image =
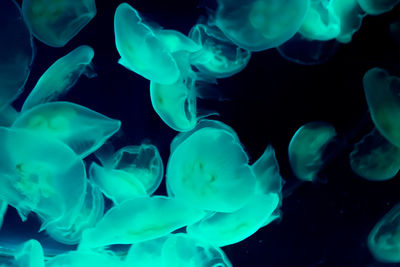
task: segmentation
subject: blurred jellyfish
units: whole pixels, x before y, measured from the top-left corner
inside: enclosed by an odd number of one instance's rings
[[[6,127],[10,127],[12,125],[19,115],[19,113],[12,105],[8,105],[1,109],[0,112],[0,126]]]
[[[368,237],[368,245],[369,249],[372,254],[378,261],[392,263],[400,263],[400,204],[398,204],[390,210],[374,227],[371,231]]]
[[[332,7],[334,11],[340,20],[340,33],[336,38],[338,42],[345,43],[350,43],[355,32],[356,32],[360,29],[365,13],[361,8],[356,0],[332,0]]]
[[[16,128],[25,129],[37,132],[44,136],[52,138],[56,138],[62,141],[72,148],[80,157],[85,157],[99,148],[110,137],[120,129],[121,121],[112,119],[82,106],[68,102],[51,102],[39,105],[21,114],[11,127]]]
[[[392,37],[399,47],[400,45],[400,18],[397,18],[397,19],[391,22],[389,28],[391,37]]]
[[[59,59],[48,68],[38,81],[36,85],[25,101],[21,109],[21,113],[37,105],[56,100],[60,97],[68,92],[70,88],[74,86],[78,79],[83,74],[90,78],[96,76],[96,73],[92,70],[91,62],[94,55],[94,51],[90,46],[82,45],[72,51],[65,56]]]
[[[190,29],[189,37],[202,47],[202,49],[195,53],[191,58],[191,64],[207,75],[218,78],[224,78],[229,77],[239,72],[245,68],[251,57],[251,52],[245,49],[241,48],[234,44],[228,39],[224,35],[217,27],[204,24],[197,24]]]
[[[354,149],[350,155],[350,162],[352,170],[361,177],[373,181],[381,181],[390,179],[394,177],[400,169],[400,149],[389,142],[375,129],[362,138],[363,139],[355,145]]]
[[[368,14],[371,15],[379,15],[388,12],[394,8],[400,1],[398,0],[357,0],[362,9]]]
[[[50,46],[57,47],[61,47],[65,45],[87,25],[96,14],[95,0],[87,0],[71,1],[61,0],[57,1],[51,0],[23,0],[22,5],[22,11],[24,18],[28,25],[32,33],[37,39]]]
[[[22,17],[20,9],[17,3],[13,0],[2,0],[0,3],[0,52],[0,110],[1,110],[17,98],[23,90],[24,86],[29,75],[34,56],[33,41],[30,33]]]
[[[21,267],[45,267],[44,253],[41,245],[38,241],[34,239],[30,239],[22,244],[18,251],[14,254],[14,264],[16,264],[12,266]]]
[[[103,267],[126,267],[126,265],[121,258],[116,255],[111,251],[103,250],[105,251],[91,251],[87,250],[83,251],[78,250],[76,251],[70,251],[66,253],[60,254],[56,256],[49,259],[46,263],[46,267],[62,267],[66,266],[75,267],[86,267],[90,266]]]
[[[324,150],[329,142],[336,136],[336,132],[334,128],[331,124],[324,122],[312,122],[304,125],[298,129],[290,141],[288,151],[290,166],[295,175],[301,180],[308,181],[314,181],[317,177],[318,173],[323,166],[323,162],[322,158]]]

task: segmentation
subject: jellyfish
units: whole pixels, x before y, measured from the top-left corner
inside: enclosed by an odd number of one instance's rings
[[[388,12],[394,8],[400,1],[398,0],[356,0],[358,1],[358,3],[365,12],[370,15],[379,15]]]
[[[96,75],[92,68],[91,63],[94,53],[93,49],[87,45],[82,45],[72,51],[52,64],[48,69],[41,77],[32,91],[26,99],[21,109],[21,113],[37,105],[56,100],[67,93],[71,87],[73,87],[83,73],[89,78],[95,77]]]
[[[132,244],[130,247],[128,252],[125,258],[125,262],[129,265],[133,265],[136,267],[160,266],[165,266],[162,257],[162,252],[163,246],[165,242],[171,235],[165,235],[165,236],[158,238]]]
[[[202,49],[195,53],[191,58],[191,64],[207,75],[218,78],[224,78],[232,76],[245,68],[249,61],[251,56],[251,52],[245,49],[241,48],[234,44],[228,39],[224,35],[217,27],[204,24],[196,24],[190,29],[189,37],[202,47]]]
[[[39,40],[47,45],[55,47],[63,47],[87,25],[93,18],[96,14],[96,9],[95,0],[89,0],[71,1],[61,0],[57,1],[51,0],[23,0],[22,5],[22,12],[25,20],[34,36]]]
[[[96,150],[110,137],[120,129],[121,123],[119,120],[114,120],[80,105],[68,102],[51,102],[39,105],[21,114],[11,127],[15,128],[31,130],[39,133],[44,136],[58,139],[62,141],[72,148],[81,158],[85,157]]]
[[[187,36],[178,31],[174,30],[164,29],[154,30],[156,36],[167,49],[174,58],[174,54],[178,52],[183,51],[191,53],[195,53],[201,49],[201,45]]]
[[[91,251],[87,250],[83,251],[78,250],[76,251],[70,251],[53,257],[49,259],[46,263],[46,267],[62,267],[66,266],[77,267],[85,267],[90,266],[105,267],[109,266],[116,267],[126,267],[126,265],[121,258],[111,251]]]
[[[45,267],[44,254],[43,249],[41,245],[38,241],[34,239],[30,239],[22,244],[21,246],[18,250],[14,255],[14,264],[16,264],[12,266],[23,267]]]
[[[327,144],[336,136],[336,132],[334,128],[331,124],[324,122],[312,122],[304,125],[298,129],[292,138],[289,144],[288,152],[290,165],[294,173],[300,180],[307,181],[314,181],[317,177],[318,172],[320,171],[323,165],[322,155]]]
[[[131,244],[161,237],[187,225],[196,222],[204,216],[204,212],[195,209],[175,199],[162,196],[148,197],[136,198],[125,201],[107,211],[103,218],[98,222],[94,228],[86,229],[83,234],[79,249],[95,248],[99,248],[115,244]]]
[[[398,119],[400,116],[400,99],[398,93],[400,89],[400,78],[395,76],[391,76],[388,72],[380,68],[372,68],[365,73],[363,80],[364,91],[371,117],[380,134],[386,138],[389,142],[398,147],[400,147],[400,124]]]
[[[25,84],[30,73],[31,67],[34,57],[34,50],[32,37],[22,17],[20,9],[17,3],[13,0],[2,0],[0,3],[0,52],[0,110],[12,102],[22,93]]]
[[[279,46],[291,38],[298,31],[304,20],[310,5],[310,0],[286,0],[282,1],[272,0],[254,0],[248,1],[243,0],[237,1],[223,0],[219,0],[216,15],[215,23],[229,39],[239,46],[250,51],[260,51]]]
[[[397,204],[377,223],[371,231],[368,237],[368,247],[373,256],[379,261],[383,262],[394,263],[400,263],[400,204]]]

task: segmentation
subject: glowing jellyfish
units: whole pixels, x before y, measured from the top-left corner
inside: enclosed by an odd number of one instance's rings
[[[400,262],[400,204],[398,204],[390,210],[374,227],[371,231],[368,237],[368,245],[369,249],[374,257],[379,261],[383,262],[398,263]]]
[[[160,30],[156,30],[155,33],[157,37],[172,55],[173,57],[176,52],[185,51],[191,53],[193,53],[200,50],[201,46],[194,41],[178,31],[174,30],[162,29]]]
[[[272,0],[258,0],[244,1],[218,0],[219,4],[216,15],[216,24],[229,39],[242,48],[252,51],[260,51],[279,46],[291,38],[298,31],[304,20],[310,4],[310,0],[286,0],[282,1]]]
[[[5,215],[7,211],[8,207],[8,203],[6,201],[2,200],[0,200],[0,228],[2,227]]]
[[[356,0],[332,0],[332,7],[335,13],[340,20],[340,34],[336,38],[339,42],[343,43],[347,43],[351,42],[353,34],[360,29],[365,13],[361,8]]]
[[[399,121],[400,113],[400,99],[398,93],[400,89],[400,78],[391,75],[383,69],[379,68],[372,68],[365,73],[363,80],[364,91],[371,116],[372,119],[376,127],[383,136],[391,143],[400,148],[400,125]]]
[[[104,267],[126,267],[125,263],[123,262],[121,258],[111,251],[103,251],[99,252],[95,251],[81,251],[72,251],[62,254],[56,256],[49,259],[46,263],[46,267],[85,267],[89,266]]]
[[[83,162],[69,147],[55,139],[50,138],[30,131],[4,128],[0,128],[0,150],[3,154],[0,164],[0,178],[1,183],[0,190],[0,198],[16,208],[22,219],[25,220],[28,214],[32,211],[39,215],[45,224],[62,218],[66,213],[71,214],[75,214],[83,201],[86,188],[86,176]]]
[[[44,254],[43,249],[41,245],[37,240],[33,239],[31,239],[22,244],[20,248],[14,255],[14,264],[16,264],[12,266],[23,267],[45,267]]]
[[[23,0],[22,5],[22,11],[24,18],[28,25],[32,33],[37,39],[50,46],[57,47],[61,47],[65,45],[87,25],[96,14],[95,0],[68,1],[64,0],[57,1],[51,0]]]
[[[239,72],[245,68],[251,57],[251,52],[245,49],[241,48],[234,44],[228,39],[224,35],[217,27],[214,27],[203,24],[197,24],[190,29],[189,37],[191,38],[203,48],[195,53],[191,58],[191,64],[195,65],[199,70],[207,75],[218,78],[224,78],[229,77]]]
[[[372,132],[363,137],[363,139],[355,145],[354,149],[350,155],[350,162],[352,170],[361,177],[373,181],[381,181],[390,179],[394,177],[400,169],[400,148],[397,147],[388,142],[375,128]]]
[[[373,15],[379,15],[388,12],[394,8],[400,1],[398,0],[357,0],[362,9],[368,14]]]
[[[130,244],[161,237],[189,224],[196,222],[204,216],[204,212],[194,209],[175,199],[161,196],[147,197],[128,200],[110,209],[96,225],[94,228],[87,229],[83,233],[82,240],[79,246],[82,249],[108,246],[114,244]]]
[[[11,126],[19,115],[19,113],[13,106],[9,105],[8,105],[1,109],[0,112],[0,126],[7,127]]]
[[[72,148],[80,157],[85,157],[96,150],[110,137],[120,129],[121,121],[112,119],[82,106],[68,102],[50,102],[35,107],[21,114],[11,127],[15,128],[28,129],[39,133],[44,136],[52,138],[56,138],[62,141]]]
[[[125,262],[129,265],[133,265],[137,267],[161,266],[164,267],[162,256],[162,249],[165,242],[171,235],[167,235],[162,237],[146,241],[140,242],[135,243],[130,246],[127,256],[125,258]]]
[[[329,142],[336,136],[336,132],[334,128],[331,124],[323,122],[312,122],[304,125],[298,129],[292,138],[289,144],[288,152],[290,165],[295,175],[300,179],[306,181],[314,181],[317,177],[318,173],[321,169],[324,163],[322,159],[323,152]]]
[[[31,66],[34,56],[33,43],[31,35],[22,17],[20,9],[17,3],[13,0],[2,0],[0,3],[0,52],[0,110],[5,106],[15,100],[23,90],[24,86],[29,75]]]
[[[37,105],[44,103],[53,101],[66,94],[73,85],[78,81],[79,77],[83,74],[90,78],[94,77],[96,75],[91,66],[91,62],[94,56],[94,52],[91,47],[84,45],[75,49],[51,65],[38,81],[36,85],[25,101],[21,109],[22,113],[23,112]]]
[[[115,41],[117,49],[121,57],[119,63],[128,69],[139,74],[145,78],[158,83],[165,84],[171,84],[177,81],[180,75],[180,72],[174,59],[166,47],[155,34],[151,28],[143,22],[138,12],[127,3],[121,3],[115,11],[114,21]]]

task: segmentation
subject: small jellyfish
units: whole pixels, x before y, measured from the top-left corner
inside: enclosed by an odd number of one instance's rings
[[[96,9],[95,0],[86,0],[72,1],[60,0],[56,1],[52,0],[23,0],[22,5],[22,12],[25,20],[34,36],[39,40],[47,45],[55,47],[63,47],[87,25],[96,14]]]
[[[41,244],[36,240],[34,238],[23,243],[16,253],[14,255],[14,265],[12,266],[21,267],[45,267],[44,253]]]
[[[400,263],[400,204],[398,204],[390,210],[374,227],[371,231],[368,237],[368,245],[369,249],[372,254],[378,261],[390,263]]]
[[[217,10],[215,23],[229,39],[239,46],[250,51],[260,51],[279,46],[291,38],[298,31],[304,20],[310,5],[310,0],[254,0],[248,1],[242,0],[238,1],[224,0],[218,0],[219,4]]]
[[[24,86],[29,75],[34,56],[33,41],[30,33],[22,17],[20,9],[17,3],[13,0],[2,0],[0,3],[0,52],[0,110],[13,101],[22,93]]]
[[[314,181],[317,177],[318,173],[321,169],[323,165],[322,155],[327,144],[336,136],[336,132],[334,128],[331,124],[324,122],[312,122],[304,125],[298,129],[292,138],[289,144],[288,152],[290,165],[294,173],[300,180],[309,181]]]
[[[39,105],[21,114],[13,124],[12,128],[25,129],[37,132],[44,136],[58,139],[62,141],[72,148],[81,158],[85,157],[99,148],[110,137],[120,129],[121,123],[119,120],[114,120],[80,105],[68,102],[51,102]]]
[[[91,251],[87,250],[83,251],[78,250],[76,251],[70,251],[53,257],[49,259],[46,263],[46,267],[86,267],[90,266],[103,267],[127,267],[123,260],[112,251]]]
[[[392,178],[397,174],[400,169],[400,149],[389,142],[375,129],[370,132],[370,133],[363,137],[363,139],[355,145],[353,150],[350,155],[350,162],[352,170],[361,177],[373,181],[384,181]]]
[[[371,15],[379,15],[388,12],[394,8],[400,1],[398,0],[357,0],[362,9],[368,14]]]
[[[140,75],[149,80],[162,84],[171,84],[176,82],[181,75],[176,62],[168,49],[149,26],[145,24],[137,11],[127,3],[121,3],[115,11],[114,21],[115,41],[117,49],[121,57],[119,63],[128,69]]]
[[[204,24],[197,24],[189,31],[189,37],[203,48],[191,56],[191,63],[202,72],[212,77],[221,78],[230,77],[244,69],[249,61],[251,56],[251,52],[245,49],[241,48],[234,44],[228,39],[224,35],[217,27]]]
[[[94,52],[92,48],[83,44],[52,64],[41,77],[25,101],[21,109],[21,113],[37,105],[56,100],[67,93],[71,87],[73,87],[83,73],[89,78],[96,76],[96,73],[92,70],[91,62],[94,56]]]

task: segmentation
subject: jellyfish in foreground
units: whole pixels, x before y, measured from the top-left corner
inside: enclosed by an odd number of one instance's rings
[[[96,76],[96,73],[92,70],[91,62],[94,56],[94,52],[92,48],[83,44],[52,64],[41,77],[32,91],[26,99],[21,109],[21,113],[37,105],[56,100],[67,93],[71,87],[73,87],[83,73],[89,78]]]
[[[19,249],[14,255],[14,264],[16,264],[12,266],[23,267],[45,267],[44,254],[41,244],[36,240],[34,238],[23,243]]]
[[[372,254],[378,261],[392,263],[400,263],[400,204],[398,204],[390,210],[374,227],[371,231],[368,237],[368,245],[369,249]]]
[[[96,14],[96,9],[95,0],[89,0],[71,1],[61,0],[57,1],[51,0],[23,0],[22,5],[22,11],[24,18],[28,25],[33,35],[39,40],[47,45],[55,47],[63,47],[87,25]]]
[[[310,4],[310,0],[286,0],[282,1],[270,0],[233,1],[227,0],[219,0],[218,10],[217,8],[215,23],[229,39],[239,46],[250,51],[260,51],[279,46],[291,38],[298,31],[304,20]]]
[[[357,0],[362,9],[368,14],[373,15],[379,15],[388,12],[394,8],[400,1],[398,0]]]
[[[80,105],[68,102],[51,102],[39,105],[21,114],[12,126],[13,128],[24,129],[34,131],[49,138],[55,138],[60,140],[69,146],[82,158],[90,154],[99,148],[110,137],[120,129],[121,122],[107,117]]]
[[[60,254],[50,259],[46,262],[46,267],[62,267],[66,266],[73,267],[86,267],[90,266],[103,267],[126,267],[126,265],[121,258],[116,255],[111,251],[89,251],[87,250],[83,251],[77,250],[79,251],[71,251],[66,253]]]
[[[20,9],[17,3],[13,0],[2,0],[0,3],[0,65],[0,111],[5,106],[9,104],[17,98],[23,90],[24,86],[29,75],[34,56],[33,41],[30,33],[22,17]]]
[[[336,136],[336,132],[334,128],[331,124],[324,122],[312,122],[306,124],[299,128],[293,136],[289,144],[288,152],[290,165],[294,173],[300,180],[309,181],[314,181],[317,177],[318,173],[321,169],[323,165],[322,155],[327,144]]]

